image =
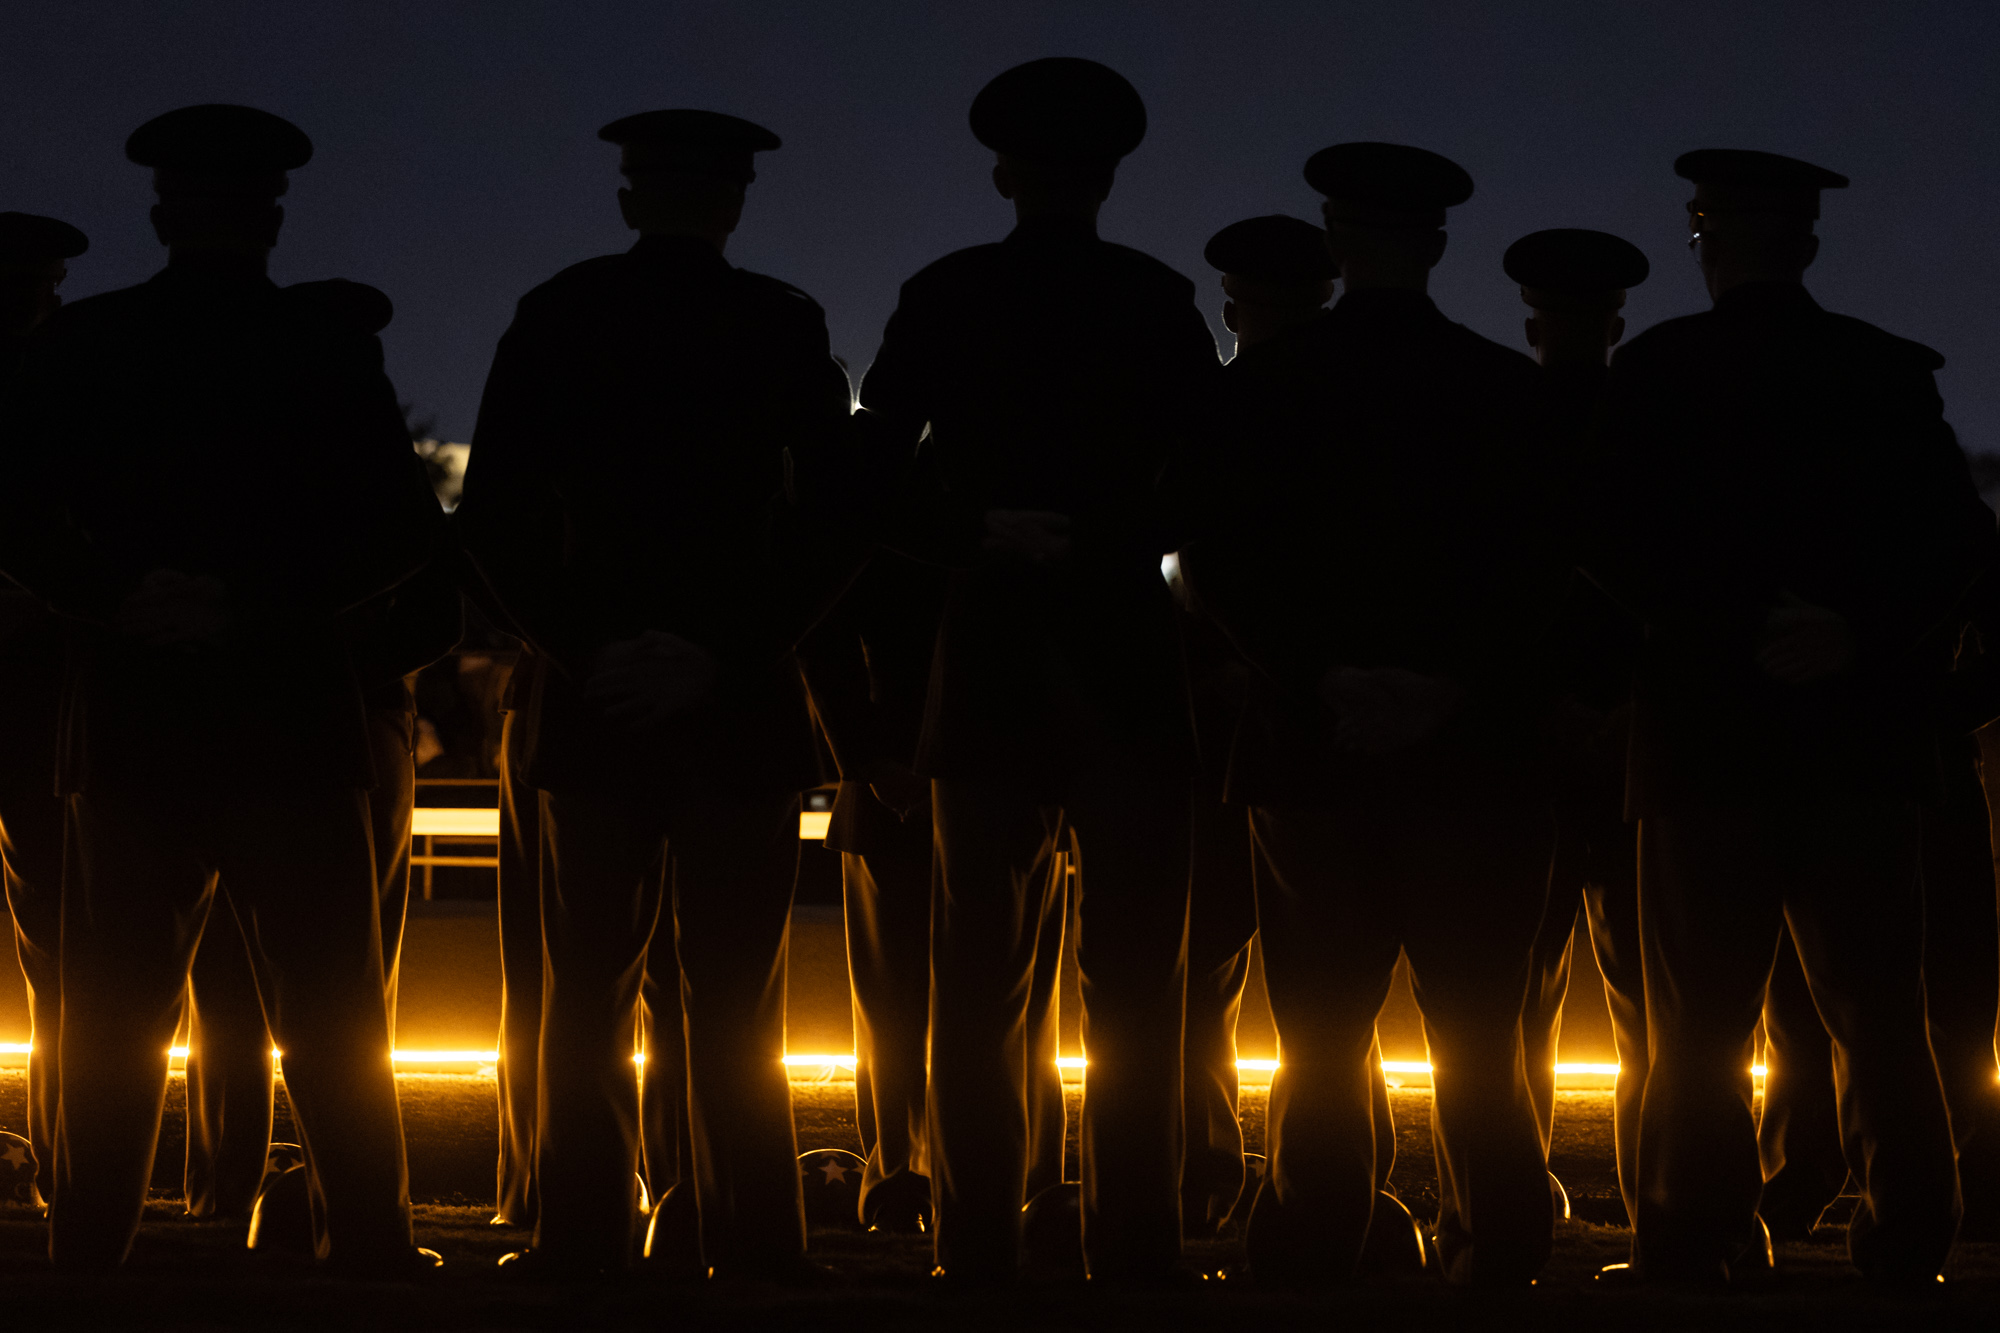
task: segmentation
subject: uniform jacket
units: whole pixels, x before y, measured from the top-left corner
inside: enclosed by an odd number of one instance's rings
[[[816,720],[841,777],[827,844],[840,851],[868,854],[884,836],[897,837],[898,816],[874,798],[868,787],[870,770],[881,761],[913,767],[921,732],[935,641],[949,575],[946,570],[885,551],[876,554],[825,620],[801,643],[799,656]],[[908,818],[928,820],[927,811],[912,811]]]
[[[57,724],[64,681],[65,644],[62,624],[34,594],[11,584],[0,585],[0,790],[12,797],[53,793],[55,785]],[[6,403],[30,341],[26,337],[0,336],[0,403]],[[5,424],[0,422],[0,439],[6,438]]]
[[[698,240],[642,238],[631,251],[574,265],[524,297],[495,357],[480,411],[466,487],[456,520],[462,545],[516,631],[531,645],[512,687],[526,727],[523,762],[529,782],[550,789],[642,784],[705,792],[807,786],[815,780],[808,719],[789,651],[810,622],[810,554],[793,551],[786,492],[787,454],[810,456],[846,429],[850,400],[845,376],[830,356],[823,312],[809,297],[782,282],[733,267]],[[714,695],[643,737],[607,725],[582,699],[581,684],[602,647],[651,629],[675,633],[708,649],[722,666]]]
[[[1558,817],[1572,824],[1616,825],[1623,823],[1623,796],[1633,677],[1643,640],[1643,626],[1582,572],[1584,534],[1592,528],[1591,504],[1602,499],[1594,431],[1608,379],[1608,367],[1601,365],[1543,369],[1548,392],[1548,420],[1565,496],[1561,530],[1575,541],[1566,558],[1576,563],[1541,655],[1554,705],[1548,737]],[[1594,713],[1594,725],[1579,725]]]
[[[1308,802],[1370,794],[1432,795],[1521,783],[1542,692],[1535,656],[1568,573],[1555,516],[1559,511],[1551,444],[1541,419],[1543,386],[1534,363],[1451,322],[1421,292],[1350,292],[1318,320],[1253,350],[1231,374],[1232,521],[1181,555],[1196,606],[1220,623],[1259,672],[1230,763],[1229,800],[1249,804]],[[1316,694],[1325,673],[1338,666],[1393,667],[1452,677],[1468,692],[1464,705],[1436,738],[1401,754],[1370,758],[1333,751],[1333,716]]]
[[[1734,288],[1708,312],[1669,321],[1643,333],[1615,357],[1601,430],[1610,490],[1593,544],[1590,573],[1647,624],[1628,774],[1628,813],[1640,817],[1691,805],[1753,802],[1827,791],[1921,795],[1936,774],[1919,680],[1947,659],[1955,605],[1993,556],[1995,522],[1977,496],[1933,382],[1940,356],[1858,320],[1825,312],[1796,284],[1768,283]],[[1752,655],[1764,618],[1789,597],[1830,609],[1845,617],[1859,644],[1854,669],[1806,686],[1781,686],[1757,670]]]
[[[241,780],[278,773],[293,781],[370,784],[359,689],[339,617],[399,584],[437,553],[446,523],[413,452],[374,335],[261,277],[176,262],[145,284],[67,304],[34,340],[4,420],[7,519],[0,555],[7,573],[84,627],[78,633],[64,704],[60,785],[67,791],[98,780],[154,782]],[[193,652],[146,649],[101,627],[147,571],[161,568],[217,577],[225,587],[233,625],[225,646]]]
[[[862,402],[907,449],[922,440],[920,462],[933,483],[892,538],[906,551],[955,570],[944,608],[919,755],[920,770],[934,776],[982,777],[1058,786],[1063,774],[1112,750],[1182,767],[1191,761],[1191,736],[1172,600],[1159,571],[1161,557],[1179,545],[1191,520],[1187,473],[1203,438],[1219,362],[1189,281],[1142,253],[1097,239],[1086,226],[1024,223],[1004,241],[951,254],[909,279],[863,387]],[[1048,510],[1072,517],[1074,557],[1064,569],[1042,570],[986,556],[979,547],[984,515],[993,508]]]

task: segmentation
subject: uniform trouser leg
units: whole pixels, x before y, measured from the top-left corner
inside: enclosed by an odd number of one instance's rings
[[[410,861],[415,801],[415,697],[405,689],[406,706],[369,709],[368,736],[377,786],[369,793],[371,833],[375,850],[387,1011],[392,1040],[395,1034],[401,957],[410,890]]]
[[[272,1033],[285,1053],[288,1089],[313,1179],[322,1257],[361,1264],[407,1252],[411,1237],[406,1164],[389,1051],[374,863],[366,804],[360,792],[333,789],[304,793],[231,792],[199,798],[98,789],[70,798],[71,866],[64,908],[65,1094],[50,1253],[59,1264],[101,1268],[120,1261],[135,1235],[157,1140],[166,1081],[166,1051],[218,873],[228,877]]]
[[[1018,790],[989,782],[940,778],[932,783],[938,866],[932,907],[926,1134],[933,1182],[935,1257],[947,1272],[961,1277],[1009,1276],[1016,1270],[1029,1158],[1029,1007],[1037,960],[1037,938],[1054,882],[1051,870],[1062,832],[1060,814]]]
[[[1545,909],[1552,829],[1545,810],[1512,803],[1456,813],[1427,840],[1411,873],[1416,882],[1434,886],[1442,911],[1410,913],[1403,927],[1414,997],[1423,1016],[1433,1080],[1432,1125],[1440,1178],[1440,1211],[1435,1235],[1446,1278],[1455,1282],[1524,1282],[1540,1271],[1552,1247],[1553,1213],[1546,1168],[1546,1151],[1514,1020],[1527,989],[1529,957]]]
[[[696,803],[666,814],[619,798],[544,792],[543,931],[546,951],[536,1172],[541,1201],[536,1246],[579,1263],[618,1267],[628,1261],[635,1213],[634,1176],[642,1151],[638,1088],[631,1061],[642,986],[666,877],[671,877],[671,906],[687,1054],[688,1116],[704,1258],[720,1274],[787,1266],[803,1255],[804,1225],[783,1055],[785,951],[797,851],[795,795],[735,803]]]
[[[197,1217],[247,1215],[263,1177],[270,1140],[274,1100],[272,1040],[265,1022],[246,942],[224,885],[219,894],[190,973],[190,1048],[186,1066],[188,1129],[184,1185],[189,1213]],[[409,889],[409,853],[415,794],[412,707],[369,709],[368,738],[377,785],[367,796],[375,857],[389,1029],[394,1035],[398,971]]]
[[[1388,991],[1398,954],[1407,947],[1434,1068],[1434,1114],[1443,1201],[1438,1238],[1447,1276],[1456,1281],[1525,1281],[1547,1260],[1553,1224],[1539,1134],[1521,1058],[1517,1022],[1527,985],[1528,955],[1545,903],[1549,835],[1542,810],[1512,806],[1477,810],[1257,810],[1258,913],[1281,1061],[1268,1114],[1270,1177],[1250,1226],[1250,1257],[1259,1274],[1280,1281],[1320,1281],[1352,1275],[1366,1238],[1378,1177],[1375,1112],[1374,1022]]]
[[[286,1088],[323,1221],[321,1257],[362,1263],[406,1254],[412,1244],[407,1162],[392,1062],[376,853],[368,804],[357,793],[341,791],[263,812],[254,800],[235,801],[221,813],[220,868],[250,949],[269,1029],[282,1054]],[[302,866],[298,848],[315,848],[312,866]]]
[[[1520,1024],[1525,1072],[1546,1160],[1551,1143],[1555,1095],[1555,1066],[1558,1056],[1564,1004],[1570,980],[1576,930],[1582,911],[1577,878],[1572,872],[1570,850],[1559,836],[1551,872],[1547,909],[1531,949],[1528,986]]]
[[[1607,839],[1607,854],[1584,891],[1584,909],[1591,945],[1601,974],[1619,1068],[1614,1087],[1614,1137],[1618,1177],[1629,1220],[1637,1217],[1637,1165],[1640,1117],[1650,1060],[1647,1041],[1637,879],[1637,826],[1621,825]]]
[[[842,853],[844,917],[851,985],[856,1057],[856,1111],[865,1160],[859,1204],[862,1220],[871,1217],[870,1198],[884,1182],[928,1174],[924,1140],[925,1039],[928,1021],[930,911],[933,846],[929,813],[920,811],[901,824],[893,841],[886,837],[866,855]]]
[[[1950,788],[1942,809],[1924,812],[1923,842],[1926,923],[1925,972],[1930,1036],[1945,1086],[1965,1199],[1965,1236],[1988,1239],[2000,1234],[2000,1078],[1996,1078],[1995,1039],[1996,1007],[2000,1007],[2000,915],[1996,915],[1996,891],[1988,808],[1978,769],[1960,755],[1947,770]]]
[[[1074,852],[1066,826],[1062,842],[1069,849],[1050,860],[1049,882],[1037,928],[1027,1018],[1027,1067],[1028,1151],[1025,1193],[1028,1198],[1067,1179],[1067,1109],[1064,1083],[1059,1063],[1064,1020],[1061,1000],[1065,966],[1073,966],[1077,939],[1077,896],[1074,890]]]
[[[1180,1183],[1184,1144],[1182,1105],[1190,830],[1186,785],[1130,770],[1098,770],[1071,780],[1065,804],[1077,857],[1077,964],[1081,991],[1086,1080],[1079,1132],[1084,1255],[1088,1271],[1098,1279],[1151,1278],[1173,1270],[1181,1256]]]
[[[1186,1143],[1182,1180],[1182,1223],[1188,1235],[1213,1235],[1236,1208],[1245,1180],[1243,1136],[1237,1111],[1238,1085],[1236,1031],[1257,923],[1252,851],[1247,810],[1226,806],[1198,792],[1193,807],[1188,946],[1189,952],[1184,1045],[1184,1116]]]
[[[640,1072],[641,1174],[654,1201],[678,1186],[686,1187],[680,1202],[693,1217],[694,1198],[693,1155],[688,1109],[687,1054],[679,972],[671,929],[664,925],[654,930],[641,991],[639,1043],[645,1059]],[[683,1256],[691,1263],[700,1257],[693,1253]],[[692,1240],[695,1231],[689,1226],[685,1234]]]
[[[37,1160],[37,1188],[46,1200],[54,1195],[57,1114],[60,1097],[58,1052],[61,1026],[60,957],[65,803],[52,794],[52,772],[24,773],[0,796],[0,858],[4,858],[5,893],[11,916],[16,953],[28,991],[31,1050],[28,1064],[27,1133]]]
[[[1402,948],[1396,899],[1377,893],[1355,846],[1333,847],[1348,836],[1337,820],[1318,812],[1261,808],[1254,811],[1257,909],[1266,983],[1279,1044],[1279,1064],[1269,1094],[1266,1131],[1267,1175],[1247,1232],[1247,1253],[1260,1282],[1315,1283],[1352,1277],[1365,1242],[1375,1193],[1380,1187],[1376,1089],[1383,1084],[1374,1030]]]
[[[498,928],[501,958],[502,990],[496,1075],[499,1131],[496,1189],[496,1220],[529,1228],[536,1222],[537,1198],[534,1185],[535,1131],[543,975],[543,947],[540,904],[540,814],[537,794],[514,777],[515,714],[509,711],[504,722],[499,798],[501,831],[498,848]]]
[[[1797,950],[1788,933],[1781,932],[1763,1005],[1766,1068],[1758,1126],[1758,1151],[1763,1180],[1757,1211],[1776,1241],[1795,1241],[1807,1238],[1822,1211],[1839,1193],[1848,1176],[1833,1081],[1833,1043],[1818,1013]]]
[[[1834,1042],[1833,1065],[1845,1157],[1863,1193],[1849,1237],[1850,1256],[1870,1276],[1899,1280],[1935,1274],[1949,1252],[1959,1210],[1948,1115],[1926,1035],[1921,971],[1923,934],[1915,811],[1895,802],[1829,798],[1793,809],[1688,811],[1647,820],[1641,829],[1641,913],[1652,1062],[1642,1123],[1637,1255],[1647,1271],[1709,1277],[1757,1241],[1754,1214],[1761,1179],[1750,1112],[1749,1044],[1779,930],[1789,927],[1819,1014]]]
[[[544,948],[534,1180],[539,1202],[534,1247],[573,1264],[622,1268],[629,1262],[636,1214],[635,1175],[641,1152],[638,1077],[633,1061],[639,1006],[649,944],[660,914],[665,863],[664,816],[618,797],[541,791],[541,931]]]
[[[1914,810],[1894,808],[1857,812],[1832,830],[1813,824],[1802,838],[1803,854],[1814,857],[1804,881],[1786,895],[1786,917],[1818,1009],[1834,1041],[1833,1070],[1845,1156],[1863,1197],[1849,1230],[1849,1257],[1866,1274],[1893,1280],[1930,1279],[1943,1268],[1956,1234],[1961,1208],[1950,1122],[1935,1057],[1929,1048],[1922,967],[1924,930],[1918,828]]]
[[[685,1019],[689,1121],[704,1259],[719,1277],[783,1273],[803,1261],[806,1233],[788,1080],[784,1064],[786,971],[790,914],[798,866],[797,795],[788,791],[765,799],[693,805],[675,812],[670,827],[669,887]]]
[[[188,1213],[197,1217],[248,1216],[265,1171],[275,1098],[272,1039],[267,1026],[247,942],[225,888],[219,888],[189,974],[189,1051],[186,1063],[187,1137],[184,1182]]]

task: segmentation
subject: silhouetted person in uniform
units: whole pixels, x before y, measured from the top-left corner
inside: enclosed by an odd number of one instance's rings
[[[311,1171],[320,1258],[350,1274],[402,1275],[437,1263],[413,1246],[403,1144],[391,1065],[367,790],[375,783],[341,618],[423,568],[445,537],[443,518],[408,441],[376,340],[314,301],[274,287],[264,270],[284,214],[275,201],[312,146],[288,121],[247,107],[195,106],[166,114],[133,133],[126,155],[155,171],[154,227],[171,255],[154,280],[65,307],[29,351],[9,454],[4,568],[80,627],[66,689],[61,780],[69,799],[62,941],[63,1091],[50,1254],[65,1269],[105,1269],[121,1262],[139,1226],[167,1087],[167,1057],[194,953],[221,875],[250,940],[267,1023],[285,1055],[288,1086]],[[276,781],[265,757],[276,752],[294,766]]]
[[[11,376],[19,367],[29,335],[59,310],[63,302],[57,290],[68,275],[67,261],[81,256],[89,248],[86,234],[59,219],[12,211],[0,212],[0,372]]]
[[[841,854],[845,924],[855,1038],[856,1114],[866,1162],[859,1192],[860,1221],[872,1229],[913,1232],[930,1214],[930,1185],[924,1133],[933,844],[929,784],[913,771],[946,572],[879,551],[828,619],[802,644],[800,656],[819,727],[840,775],[826,844]]]
[[[1994,575],[1989,571],[1974,598],[1971,618],[1958,635],[1937,635],[1927,644],[1952,698],[1937,732],[1941,785],[1919,807],[1924,909],[1924,972],[1927,1024],[1952,1125],[1964,1210],[1958,1239],[1992,1241],[2000,1231],[2000,1079],[1995,1076],[1994,1034],[2000,1001],[2000,918],[1996,918],[1994,857],[1985,776],[1994,736],[1973,734],[1996,711],[1990,684]],[[1849,1171],[1841,1140],[1832,1045],[1794,945],[1781,938],[1763,1008],[1766,1069],[1758,1128],[1759,1156],[1765,1179],[1757,1210],[1775,1241],[1808,1239],[1821,1214],[1848,1181]]]
[[[191,1216],[248,1218],[266,1171],[274,1105],[272,1042],[258,994],[253,959],[223,882],[190,972],[185,1195]],[[346,616],[348,639],[367,708],[367,734],[375,785],[368,795],[380,909],[389,1027],[394,1038],[398,965],[409,890],[409,855],[415,794],[413,674],[451,650],[461,633],[462,617],[451,561],[439,559],[394,590]],[[287,293],[325,303],[329,317],[348,321],[362,333],[376,336],[394,315],[388,296],[365,284],[338,279],[293,285]]]
[[[1184,1045],[1184,1115],[1187,1136],[1182,1179],[1182,1228],[1189,1237],[1213,1236],[1236,1209],[1246,1181],[1235,1036],[1257,923],[1248,810],[1222,801],[1231,741],[1249,690],[1248,669],[1217,627],[1194,615],[1182,617],[1200,762],[1193,789],[1187,988]],[[1332,298],[1337,274],[1320,228],[1290,216],[1272,215],[1241,220],[1218,231],[1205,245],[1204,257],[1221,275],[1223,325],[1236,336],[1236,351],[1223,382],[1232,386],[1264,348],[1317,321]]]
[[[502,990],[497,1048],[496,1089],[499,1136],[494,1224],[533,1228],[538,1213],[534,1174],[542,993],[544,979],[540,898],[540,818],[538,793],[524,779],[521,746],[523,720],[513,682],[522,674],[516,663],[502,698],[503,717],[498,786],[500,836],[497,848],[497,921],[502,968]]]
[[[1623,795],[1632,670],[1640,637],[1636,622],[1580,573],[1573,575],[1546,654],[1557,696],[1549,720],[1557,834],[1548,908],[1536,942],[1522,1027],[1525,1066],[1547,1154],[1552,1135],[1559,1040],[1577,924],[1583,922],[1604,981],[1619,1069],[1614,1090],[1614,1134],[1619,1182],[1630,1214],[1634,1206],[1638,1116],[1647,1067],[1643,982],[1638,939],[1636,827],[1625,820]],[[1587,500],[1593,466],[1589,434],[1603,395],[1611,349],[1623,338],[1626,291],[1646,281],[1650,266],[1643,252],[1619,237],[1589,229],[1553,229],[1532,233],[1509,246],[1502,264],[1531,310],[1524,331],[1547,380],[1552,438],[1573,505]],[[1568,1200],[1557,1184],[1557,1208],[1565,1212]]]
[[[1195,787],[1189,940],[1190,958],[1184,1046],[1188,1142],[1183,1172],[1183,1224],[1189,1235],[1211,1234],[1229,1221],[1245,1185],[1235,1034],[1256,926],[1253,851],[1247,808],[1224,802],[1229,755],[1239,717],[1248,702],[1250,669],[1218,627],[1199,615],[1183,617],[1196,731],[1202,760]],[[1229,225],[1210,239],[1203,256],[1222,273],[1224,324],[1238,340],[1225,387],[1245,380],[1250,351],[1318,321],[1339,277],[1320,228],[1284,215],[1269,215]],[[1378,1177],[1386,1182],[1393,1167],[1395,1144],[1386,1080],[1374,1093]],[[1176,592],[1186,605],[1186,582],[1176,581]]]
[[[529,645],[513,684],[520,776],[539,793],[544,976],[539,1057],[535,1243],[516,1271],[570,1274],[624,1269],[632,1244],[641,1135],[632,1046],[655,928],[673,938],[685,1034],[687,1102],[702,1254],[665,1257],[728,1276],[784,1276],[804,1271],[804,1225],[783,1056],[785,948],[797,857],[797,793],[817,779],[807,715],[790,652],[804,628],[799,580],[781,552],[789,455],[804,459],[846,428],[850,396],[815,302],[787,284],[730,266],[721,253],[739,219],[755,153],[778,148],[778,136],[736,117],[680,109],[625,118],[599,133],[623,149],[621,211],[640,239],[630,252],[576,264],[524,298],[490,373],[457,525],[463,545]]]
[[[1814,1001],[1833,1035],[1842,1140],[1863,1195],[1849,1231],[1849,1256],[1871,1279],[1927,1287],[1948,1256],[1959,1212],[1950,1125],[1926,1033],[1917,799],[1935,779],[1935,749],[1916,700],[1936,657],[1923,644],[1948,624],[1969,583],[1992,562],[1995,523],[1976,495],[1933,382],[1937,354],[1817,306],[1801,281],[1815,254],[1820,191],[1847,185],[1846,177],[1788,157],[1732,149],[1683,155],[1675,170],[1696,185],[1688,222],[1715,310],[1662,323],[1627,345],[1614,359],[1601,433],[1612,483],[1589,572],[1647,623],[1631,740],[1627,813],[1640,819],[1640,908],[1651,1060],[1640,1131],[1636,1269],[1645,1278],[1717,1283],[1762,1269],[1770,1251],[1756,1212],[1760,1181],[1749,1050],[1779,937],[1790,933]]]
[[[948,255],[906,282],[861,398],[906,452],[920,444],[940,485],[912,514],[901,547],[951,569],[916,770],[930,777],[939,868],[932,918],[929,1139],[939,1267],[951,1282],[1006,1282],[1014,1277],[1031,1135],[1027,1064],[1029,1001],[1057,853],[1078,855],[1087,1083],[1081,1126],[1083,1251],[1097,1280],[1170,1281],[1179,1255],[1180,1055],[1191,742],[1173,603],[1159,563],[1183,538],[1172,475],[1199,439],[1218,361],[1189,282],[1151,258],[1097,238],[1096,217],[1120,161],[1144,137],[1144,104],[1123,77],[1091,61],[1055,58],[1014,67],[985,86],[970,110],[974,137],[998,154],[993,183],[1015,206],[1019,225],[1005,240]]]
[[[1529,649],[1545,628],[1564,573],[1548,541],[1550,468],[1536,418],[1540,386],[1533,364],[1447,320],[1426,294],[1429,272],[1445,251],[1444,212],[1473,193],[1467,173],[1439,155],[1399,145],[1352,143],[1325,149],[1306,164],[1307,182],[1326,196],[1327,243],[1346,290],[1329,314],[1249,357],[1231,380],[1235,518],[1224,531],[1182,553],[1196,606],[1218,619],[1255,669],[1255,689],[1232,753],[1227,799],[1253,808],[1260,940],[1281,1055],[1268,1113],[1269,1175],[1248,1232],[1248,1257],[1260,1283],[1337,1282],[1356,1271],[1380,1186],[1373,1029],[1400,953],[1406,953],[1431,1052],[1441,1207],[1435,1244],[1453,1282],[1528,1282],[1551,1247],[1550,1194],[1517,1035],[1532,942],[1543,912],[1551,838],[1546,802],[1528,749],[1534,692]]]
[[[0,589],[0,847],[15,944],[28,995],[32,1047],[28,1062],[27,1132],[37,1159],[37,1191],[45,1200],[53,1191],[59,1084],[56,1059],[60,1028],[59,973],[63,804],[55,793],[57,715],[62,685],[63,644],[56,620],[32,594],[12,586]],[[63,305],[57,289],[67,275],[67,261],[85,253],[89,244],[83,232],[56,219],[15,212],[0,213],[0,394],[22,364],[30,334]]]
[[[1924,963],[1930,1039],[1940,1068],[1956,1146],[1964,1209],[1959,1239],[1988,1242],[2000,1239],[2000,1075],[1996,1075],[1995,1031],[2000,1018],[2000,906],[1997,902],[1989,793],[2000,735],[1985,714],[2000,712],[1990,700],[1972,715],[1938,730],[1944,762],[1944,790],[1936,807],[1922,809],[1926,927]],[[1976,613],[1958,648],[1955,675],[1991,674],[2000,651],[2000,620],[1995,617],[1996,577],[1989,571],[1974,609]]]
[[[856,1111],[866,1161],[858,1203],[862,1223],[872,1229],[909,1232],[928,1225],[932,1201],[925,1136],[934,845],[930,783],[913,771],[949,571],[879,549],[836,607],[801,646],[800,655],[818,725],[841,776],[826,842],[842,855],[846,937],[856,1039]],[[1063,860],[1055,861],[1037,929],[1035,974],[1030,987],[1028,1034],[1029,1159],[1027,1197],[1063,1182],[1065,1107],[1060,1070],[1060,972],[1068,901]]]

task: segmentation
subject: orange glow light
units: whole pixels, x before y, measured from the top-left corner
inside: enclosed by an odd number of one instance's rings
[[[497,1064],[497,1050],[401,1048],[392,1051],[392,1061],[399,1065],[451,1065],[487,1067]],[[789,1053],[782,1058],[787,1069],[854,1072],[858,1061],[854,1053]],[[1616,1063],[1565,1063],[1554,1065],[1554,1072],[1559,1076],[1616,1077],[1621,1067]],[[1380,1067],[1385,1074],[1430,1075],[1434,1068],[1426,1061],[1382,1061]],[[1271,1074],[1279,1068],[1279,1061],[1268,1059],[1239,1059],[1236,1063],[1240,1074]],[[1082,1057],[1060,1057],[1056,1062],[1059,1069],[1072,1078],[1079,1076],[1088,1062]],[[31,1042],[0,1042],[0,1056],[26,1057],[33,1052]],[[189,1053],[186,1046],[169,1047],[169,1059],[184,1061]],[[1768,1068],[1762,1063],[1751,1065],[1749,1072],[1756,1078],[1764,1078]],[[646,1058],[641,1054],[633,1056],[634,1062],[642,1065]],[[282,1059],[282,1052],[273,1047],[272,1057]],[[1996,1070],[1996,1081],[2000,1081],[2000,1070]]]
[[[500,811],[495,808],[420,807],[413,810],[412,833],[417,836],[433,836],[498,837],[500,832]]]

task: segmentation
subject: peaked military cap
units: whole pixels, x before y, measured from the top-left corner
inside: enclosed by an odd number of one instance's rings
[[[386,293],[368,284],[337,278],[292,284],[287,290],[321,306],[342,322],[372,334],[378,333],[392,321],[394,313],[393,303]]]
[[[0,212],[0,264],[32,264],[72,258],[85,253],[89,243],[84,233],[69,224],[53,218],[18,212]]]
[[[1763,151],[1734,149],[1703,149],[1682,154],[1674,164],[1676,174],[1695,183],[1698,194],[1728,206],[1765,211],[1793,212],[1811,218],[1819,217],[1819,191],[1846,188],[1850,183],[1846,176],[1798,159]]]
[[[969,116],[972,133],[981,144],[993,151],[1032,160],[1075,161],[1115,161],[1131,153],[1143,139],[1148,125],[1144,103],[1135,88],[1122,75],[1095,61],[1072,57],[1048,57],[1014,67],[993,78],[974,99]]]
[[[1307,160],[1304,174],[1309,186],[1331,199],[1363,210],[1363,225],[1442,227],[1445,209],[1464,203],[1474,192],[1473,180],[1461,166],[1440,155],[1417,147],[1377,142],[1350,142],[1322,149]]]
[[[1508,277],[1521,285],[1524,301],[1538,309],[1623,306],[1625,290],[1643,283],[1650,273],[1649,260],[1636,246],[1613,234],[1587,229],[1548,229],[1529,234],[1513,243],[1503,256],[1503,268]]]
[[[134,163],[155,169],[155,187],[163,194],[221,194],[277,197],[286,191],[286,173],[305,165],[312,157],[314,146],[302,130],[283,118],[255,108],[226,104],[206,104],[175,109],[144,123],[126,140],[126,156]]]
[[[621,170],[628,175],[635,170],[676,170],[749,182],[754,180],[753,154],[778,150],[783,143],[778,135],[750,121],[717,112],[694,109],[667,109],[637,114],[616,120],[599,130],[598,138],[621,147]]]
[[[1326,249],[1324,233],[1319,227],[1288,215],[1266,215],[1235,222],[1216,233],[1204,247],[1204,259],[1214,268],[1226,274],[1279,282],[1315,282],[1338,278],[1338,271]]]

